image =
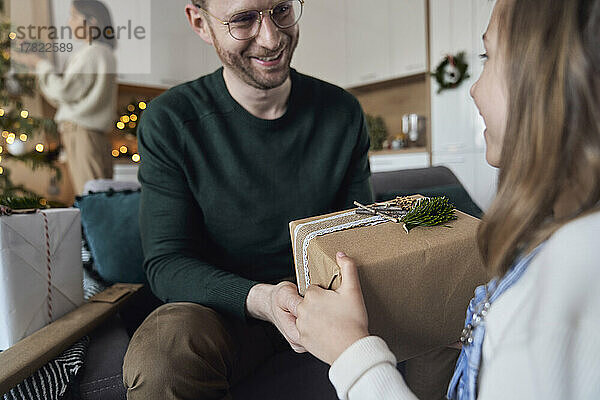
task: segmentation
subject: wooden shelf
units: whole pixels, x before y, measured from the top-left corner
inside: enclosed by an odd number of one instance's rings
[[[123,100],[128,103],[131,99],[131,97],[144,97],[153,98],[158,96],[165,92],[168,88],[146,85],[137,85],[126,83],[119,83],[118,86],[120,95],[128,95],[127,99]]]
[[[392,87],[410,85],[410,84],[426,82],[426,81],[429,76],[428,72],[423,72],[396,78],[394,78],[376,82],[357,86],[347,87],[346,90],[356,96],[360,96],[362,94],[369,93],[374,91],[378,91]]]
[[[409,148],[405,148],[394,150],[387,150],[369,151],[369,156],[384,155],[392,155],[407,154],[420,153],[424,153],[428,152],[426,147],[407,147]]]

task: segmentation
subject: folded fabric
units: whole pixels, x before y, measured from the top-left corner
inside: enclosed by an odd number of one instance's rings
[[[80,340],[71,347],[63,352],[60,356],[48,363],[7,393],[3,394],[3,400],[57,400],[65,394],[73,382],[75,376],[83,366],[90,339],[86,336]]]

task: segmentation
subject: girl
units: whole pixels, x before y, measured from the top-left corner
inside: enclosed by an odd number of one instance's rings
[[[68,166],[74,189],[77,194],[82,194],[85,182],[92,179],[112,178],[112,169],[111,146],[105,134],[112,126],[115,117],[117,101],[116,62],[113,50],[116,45],[114,36],[103,34],[93,41],[88,28],[94,27],[106,32],[105,28],[113,26],[109,11],[102,2],[94,0],[73,0],[69,24],[76,39],[86,42],[81,49],[72,55],[67,63],[64,75],[58,75],[49,61],[34,59],[39,80],[39,86],[43,95],[58,108],[55,118],[66,153]]]
[[[496,279],[477,289],[468,309],[463,348],[448,390],[450,399],[600,399],[600,292],[596,287],[600,279],[600,112],[600,0],[543,1],[539,0],[498,0],[484,39],[486,50],[484,71],[470,92],[485,121],[486,157],[489,164],[501,168],[497,198],[483,220],[478,237],[480,249],[487,268]],[[302,303],[298,305],[296,322],[302,346],[331,366],[329,376],[341,399],[415,399],[396,369],[396,360],[382,339],[369,335],[367,317],[354,261],[340,252],[337,258],[344,281],[336,292],[310,286]]]

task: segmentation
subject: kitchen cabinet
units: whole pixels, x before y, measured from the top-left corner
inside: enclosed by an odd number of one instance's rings
[[[431,163],[435,166],[443,165],[452,170],[476,203],[485,211],[490,206],[495,196],[497,183],[497,169],[487,164],[485,157],[485,151],[478,151],[474,152],[466,152],[451,154],[433,154]]]
[[[474,179],[473,196],[485,210],[493,203],[496,193],[498,178],[498,170],[488,164],[485,158],[485,151],[476,152],[472,164],[475,174]]]
[[[394,154],[376,155],[370,155],[370,162],[371,170],[373,173],[378,172],[417,168],[424,168],[429,166],[429,155],[426,151],[421,153]],[[113,179],[119,181],[137,181],[137,175],[139,164],[114,164],[114,174]]]
[[[427,68],[426,49],[426,0],[375,0],[368,2],[361,0],[306,0],[300,27],[300,39],[292,64],[299,71],[322,79],[343,87],[353,87],[371,83],[425,72]],[[135,85],[169,87],[212,72],[221,64],[212,46],[202,41],[189,26],[183,10],[188,0],[149,0],[150,6],[143,8],[151,13],[151,23],[147,28],[150,34],[149,50],[143,53],[150,61],[144,61],[144,67],[150,65],[150,73],[131,73],[119,75],[119,82]],[[130,71],[140,70],[137,60],[129,60],[124,56],[123,61],[131,65]]]
[[[429,154],[426,152],[422,152],[418,153],[405,153],[373,155],[370,156],[371,173],[397,170],[419,168],[425,168],[429,166]]]
[[[427,70],[427,38],[426,23],[427,19],[425,1],[423,0],[397,0],[389,2],[390,52],[391,73],[392,77],[401,77],[426,72]]]
[[[471,165],[474,158],[473,154],[467,153],[460,153],[458,154],[433,154],[432,159],[432,163],[434,166],[438,166],[442,165],[448,167],[457,177],[461,182],[467,191],[468,191],[472,196],[475,190],[475,172]]]
[[[378,0],[367,2],[360,0],[347,0],[348,7],[346,16],[347,44],[348,86],[352,87],[425,72],[427,68],[426,47],[426,17],[425,0]]]
[[[389,79],[391,75],[390,61],[391,57],[390,52],[390,35],[389,0],[376,0],[368,2],[361,0],[346,0],[347,8],[346,20],[347,38],[346,46],[347,50],[348,80],[349,86],[353,86]]]
[[[495,194],[497,171],[485,162],[485,141],[483,135],[484,123],[469,93],[470,88],[478,78],[482,70],[482,63],[478,55],[483,53],[482,36],[487,26],[494,2],[487,0],[449,0],[445,1],[430,1],[430,62],[433,70],[446,55],[465,51],[470,76],[457,88],[437,93],[438,85],[434,80],[431,86],[431,117],[432,165],[444,165],[450,168],[457,176],[478,205],[485,210],[489,207]]]
[[[486,149],[482,133],[485,127],[482,119],[469,92],[471,87],[479,77],[483,68],[479,55],[484,52],[482,37],[487,25],[494,3],[488,0],[450,0],[448,1],[430,1],[430,62],[433,70],[447,54],[455,54],[464,51],[469,65],[469,77],[457,88],[437,93],[438,84],[432,80],[431,91],[431,106],[432,150],[434,154],[457,153],[480,151]]]
[[[347,76],[346,49],[346,9],[345,0],[306,0],[300,24],[300,40],[294,56],[292,64],[298,71],[318,78],[342,87],[346,86],[348,82]]]
[[[432,149],[433,153],[461,153],[474,151],[474,118],[478,114],[469,93],[470,88],[475,81],[476,73],[472,70],[480,62],[475,55],[476,51],[473,47],[473,36],[475,30],[473,26],[473,3],[479,0],[451,0],[447,1],[430,1],[430,34],[431,68],[433,69],[449,54],[455,54],[465,51],[471,77],[463,82],[459,87],[438,93],[438,84],[432,79],[431,92],[431,107]]]

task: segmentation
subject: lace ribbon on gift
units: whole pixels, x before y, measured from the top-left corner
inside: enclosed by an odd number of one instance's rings
[[[50,244],[50,240],[48,224],[48,220],[46,214],[42,211],[38,209],[36,212],[42,215],[44,223],[44,230],[46,254],[47,285],[47,314],[49,319],[49,323],[53,321],[52,303],[52,278],[51,261]]]
[[[296,269],[297,281],[299,285],[303,282],[305,290],[310,284],[310,276],[308,254],[308,247],[312,239],[331,233],[357,227],[372,226],[388,222],[388,220],[380,216],[359,215],[354,210],[347,212],[300,224],[295,227],[294,234],[294,249],[295,261],[297,266],[302,266],[303,276],[300,275],[299,267]],[[296,251],[301,248],[301,252]]]

